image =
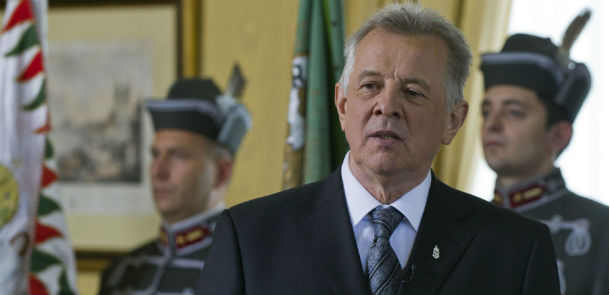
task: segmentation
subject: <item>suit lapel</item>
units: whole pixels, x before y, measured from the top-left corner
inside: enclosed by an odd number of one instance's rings
[[[368,286],[364,276],[346,203],[340,174],[338,169],[322,183],[322,187],[317,195],[305,196],[308,200],[303,202],[302,208],[305,212],[305,216],[298,229],[301,234],[303,249],[316,263],[332,289],[336,293],[364,294],[369,292]]]
[[[460,225],[457,221],[468,213],[468,208],[463,204],[453,197],[454,191],[441,182],[434,176],[433,180],[420,226],[405,270],[403,274],[403,280],[398,293],[415,293],[419,292],[430,293],[436,293],[442,285],[445,279],[455,266],[475,235]]]

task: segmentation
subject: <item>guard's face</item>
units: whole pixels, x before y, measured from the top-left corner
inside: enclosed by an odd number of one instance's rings
[[[546,112],[544,106],[535,92],[519,86],[505,85],[498,85],[488,88],[482,106],[483,125],[481,133],[482,145],[485,158],[490,168],[500,175],[507,176],[527,177],[538,174],[548,161],[551,154],[550,145],[550,135],[546,127]]]
[[[462,123],[467,111],[467,103],[461,102],[456,109],[460,112],[447,112],[445,90],[442,79],[445,73],[448,49],[444,42],[436,38],[427,36],[403,36],[376,29],[367,34],[356,50],[354,67],[349,79],[348,96],[344,95],[341,87],[338,83],[335,90],[335,100],[341,123],[351,150],[350,159],[350,167],[369,175],[386,176],[403,176],[407,173],[421,177],[426,175],[441,144],[449,144]]]
[[[215,167],[214,160],[206,153],[209,149],[209,144],[204,136],[187,131],[167,129],[156,132],[154,141],[151,148],[152,160],[150,168],[150,174],[155,204],[158,210],[165,220],[171,223],[187,218],[204,210],[208,200],[214,183]]]

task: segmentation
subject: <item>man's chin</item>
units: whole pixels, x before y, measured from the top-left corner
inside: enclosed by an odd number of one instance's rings
[[[505,165],[506,167],[505,161],[498,157],[486,157],[485,161],[486,159],[487,166],[497,174],[505,170]]]
[[[488,165],[493,166],[500,165],[505,162],[505,160],[507,157],[504,153],[498,150],[494,149],[490,150],[491,149],[487,149],[483,151],[484,158]]]
[[[396,175],[406,169],[406,164],[401,162],[401,159],[404,159],[404,156],[397,152],[385,150],[376,150],[372,152],[362,153],[358,156],[352,155],[353,159],[363,172],[380,176],[389,176]]]
[[[173,212],[175,210],[174,207],[168,199],[164,198],[159,198],[155,197],[155,205],[158,212],[162,215]]]
[[[397,157],[387,156],[383,156],[379,157],[376,157],[369,162],[368,165],[371,171],[377,175],[387,177],[394,176],[406,170],[397,160]]]

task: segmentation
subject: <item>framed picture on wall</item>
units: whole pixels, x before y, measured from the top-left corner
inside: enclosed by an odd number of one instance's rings
[[[145,100],[164,97],[168,88],[178,76],[180,47],[179,28],[179,1],[118,1],[62,0],[51,1],[48,13],[48,52],[46,57],[47,93],[53,129],[50,134],[55,150],[55,159],[59,177],[58,188],[74,247],[77,253],[90,252],[124,252],[157,234],[158,217],[152,205],[147,169],[150,162],[149,148],[152,137],[152,126],[149,116],[142,106]]]
[[[51,138],[56,144],[55,155],[59,177],[64,183],[127,183],[138,184],[143,180],[142,133],[142,120],[139,108],[142,99],[152,94],[152,49],[148,41],[119,41],[93,42],[89,41],[57,42],[50,42],[47,61],[47,73],[50,81],[47,87],[50,111],[53,115],[53,123],[54,129]]]

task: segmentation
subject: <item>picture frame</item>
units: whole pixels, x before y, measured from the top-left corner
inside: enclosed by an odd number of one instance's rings
[[[58,193],[61,197],[72,243],[78,256],[110,257],[124,253],[141,243],[156,236],[160,220],[152,202],[147,170],[150,162],[149,148],[152,137],[152,126],[148,113],[142,105],[145,100],[164,97],[167,90],[181,73],[181,1],[173,0],[124,1],[78,0],[52,0],[48,12],[48,41],[50,52],[47,57],[48,95],[53,128],[49,136],[58,152],[67,143],[64,137],[54,141],[54,134],[62,133],[59,129],[67,125],[61,123],[72,113],[85,112],[84,119],[99,117],[97,113],[105,104],[96,100],[115,100],[122,97],[129,100],[129,111],[122,114],[123,118],[137,117],[129,122],[136,133],[122,137],[140,138],[136,146],[138,177],[125,182],[119,178],[107,180],[63,180],[59,170]],[[83,143],[92,138],[85,127],[72,135]],[[124,125],[114,130],[109,126],[105,133],[114,136],[124,130]],[[67,69],[69,62],[57,62],[58,55],[68,61],[73,53],[73,64]],[[130,78],[118,77],[109,69],[115,69],[117,73],[130,72]],[[104,92],[110,80],[121,86]],[[88,89],[97,89],[92,97],[82,98]],[[94,105],[93,111],[82,107],[86,105]],[[57,100],[72,98],[63,104]],[[90,127],[100,122],[91,120]],[[80,151],[89,151],[94,148],[88,147]],[[56,110],[60,104],[64,112]],[[71,79],[78,83],[70,85]],[[56,159],[59,168],[61,159]],[[79,87],[86,90],[75,91]],[[73,125],[86,125],[79,122]]]

